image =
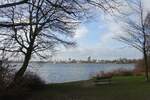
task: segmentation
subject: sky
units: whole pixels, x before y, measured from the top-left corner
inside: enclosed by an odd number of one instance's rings
[[[95,11],[96,16],[91,20],[80,24],[80,25],[75,32],[74,40],[75,39],[77,43],[77,46],[72,48],[67,48],[59,51],[53,58],[56,59],[65,59],[67,60],[68,58],[77,59],[87,59],[88,56],[91,56],[91,58],[96,59],[107,59],[109,60],[122,58],[135,59],[142,58],[142,53],[137,50],[134,48],[118,41],[115,39],[118,35],[119,34],[124,34],[120,25],[112,15],[101,12],[98,8],[97,11]],[[150,9],[149,4],[150,4],[150,0],[142,0],[144,5],[145,9]]]

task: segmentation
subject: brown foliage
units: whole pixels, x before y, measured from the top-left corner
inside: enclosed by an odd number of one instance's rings
[[[120,69],[115,70],[111,72],[113,75],[114,76],[132,76],[133,75],[133,71],[132,70],[128,70],[120,68]]]
[[[145,64],[143,59],[139,60],[136,64],[135,66],[134,73],[135,75],[143,75],[144,72],[145,72]],[[150,65],[150,59],[148,60],[148,65]],[[150,72],[150,68],[149,68],[149,72]],[[150,58],[150,57],[149,57]]]

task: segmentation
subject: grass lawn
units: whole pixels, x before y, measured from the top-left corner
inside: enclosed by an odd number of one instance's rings
[[[98,85],[93,85],[90,80],[86,81],[73,82],[69,83],[57,84],[50,84],[44,89],[36,92],[32,94],[32,99],[28,99],[31,100],[150,100],[150,83],[145,82],[143,76],[128,76],[124,77],[113,77],[112,82],[112,84]]]

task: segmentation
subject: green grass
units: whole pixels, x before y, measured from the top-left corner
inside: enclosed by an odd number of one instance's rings
[[[36,92],[32,95],[32,99],[30,100],[150,100],[150,83],[144,81],[144,77],[142,76],[128,76],[124,77],[113,77],[112,82],[112,84],[95,85],[94,86],[90,80],[88,81],[83,81],[67,83],[59,84],[50,84],[44,89]]]

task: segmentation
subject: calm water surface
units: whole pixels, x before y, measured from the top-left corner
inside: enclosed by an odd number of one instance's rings
[[[73,81],[86,80],[90,78],[91,78],[91,76],[101,71],[107,72],[122,68],[124,69],[131,70],[134,68],[134,64],[58,64],[42,63],[31,63],[29,66],[28,70],[32,71],[36,73],[44,80],[48,83],[58,83],[69,82]]]

